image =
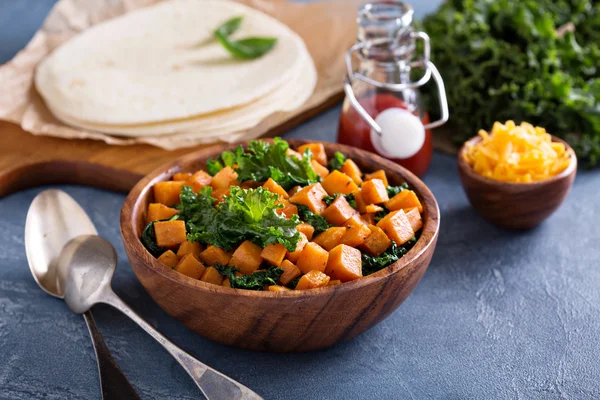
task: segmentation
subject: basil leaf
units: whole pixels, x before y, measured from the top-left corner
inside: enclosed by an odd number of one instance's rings
[[[238,16],[240,17],[235,17],[228,20],[219,27],[217,29],[215,32],[215,36],[217,33],[220,35],[227,37],[234,33],[234,32],[238,30],[241,25],[242,19],[243,21],[243,16]]]
[[[220,44],[236,58],[245,59],[255,59],[265,54],[273,48],[277,42],[277,38],[267,37],[262,38],[256,37],[242,39],[233,41],[218,31],[216,31],[215,35]]]

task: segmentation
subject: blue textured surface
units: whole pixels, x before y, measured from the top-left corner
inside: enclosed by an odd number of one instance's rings
[[[116,292],[149,322],[201,360],[249,386],[268,399],[532,399],[600,399],[600,343],[600,304],[598,256],[600,204],[597,200],[600,171],[581,171],[565,204],[548,221],[535,230],[520,233],[501,230],[482,221],[469,206],[458,181],[454,158],[436,153],[433,165],[425,180],[440,202],[442,222],[439,243],[429,270],[410,298],[385,321],[356,339],[321,352],[294,355],[256,354],[219,345],[197,336],[172,319],[153,302],[136,279],[126,259],[119,233],[119,214],[124,195],[75,186],[60,186],[82,204],[103,236],[116,246],[120,259],[113,285]],[[100,399],[93,349],[82,317],[72,314],[64,303],[41,292],[30,275],[24,251],[23,230],[27,207],[40,188],[0,199],[0,323],[0,399]],[[197,399],[200,393],[180,367],[153,340],[120,313],[105,306],[94,307],[95,317],[113,355],[143,399]],[[285,136],[333,140],[339,109],[333,109],[297,128]],[[0,21],[16,29],[14,18],[6,17],[7,3],[14,1],[16,9],[33,10],[37,1],[2,0]],[[8,28],[0,22],[0,39],[4,39]]]

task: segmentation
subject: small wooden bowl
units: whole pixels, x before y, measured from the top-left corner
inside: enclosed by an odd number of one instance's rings
[[[576,175],[577,165],[577,159],[575,153],[567,143],[553,136],[553,141],[563,143],[571,155],[571,163],[563,172],[551,178],[542,181],[530,183],[511,183],[494,180],[478,175],[464,159],[464,154],[467,149],[467,143],[474,145],[480,141],[481,137],[477,136],[467,141],[460,150],[458,156],[458,167],[461,183],[471,205],[485,219],[501,227],[516,229],[529,229],[538,225],[553,213],[561,204],[569,192]]]
[[[154,171],[141,180],[128,195],[121,212],[121,230],[126,252],[136,275],[153,299],[168,313],[190,329],[209,339],[225,344],[258,351],[291,352],[310,351],[328,347],[340,341],[352,338],[385,319],[404,301],[417,285],[430,263],[437,241],[439,226],[439,209],[434,196],[421,180],[400,166],[371,153],[347,146],[329,143],[324,143],[328,155],[332,156],[337,150],[350,157],[366,172],[384,169],[391,184],[398,185],[405,181],[416,191],[424,207],[424,226],[419,240],[407,254],[395,263],[368,277],[335,286],[302,291],[276,292],[239,290],[218,286],[193,279],[174,271],[156,260],[144,247],[139,239],[144,226],[146,209],[152,198],[152,187],[155,183],[169,179],[174,173],[195,171],[205,167],[207,160],[235,147],[234,145],[219,145],[186,155]],[[295,148],[309,141],[289,140],[290,146]]]

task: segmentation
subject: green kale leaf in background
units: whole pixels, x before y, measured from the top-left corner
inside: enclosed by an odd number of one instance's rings
[[[474,135],[481,129],[490,130],[494,121],[504,122],[511,119],[518,123],[525,121],[546,128],[549,133],[566,139],[575,149],[579,158],[592,167],[600,161],[600,3],[588,0],[449,0],[434,13],[423,20],[422,29],[430,35],[432,48],[431,59],[438,67],[445,83],[450,111],[450,125],[456,141],[461,142]],[[430,83],[423,89],[428,108],[434,113],[438,108],[436,86]]]

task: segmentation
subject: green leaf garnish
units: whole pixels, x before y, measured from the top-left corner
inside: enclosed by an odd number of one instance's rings
[[[324,231],[331,227],[327,222],[325,218],[318,214],[313,213],[306,205],[300,204],[296,204],[300,218],[303,221],[313,226],[315,230],[315,235]]]
[[[396,245],[396,243],[392,241],[391,247],[379,256],[374,256],[364,253],[362,255],[362,268],[363,276],[367,276],[380,270],[395,262],[406,254],[414,245],[417,241],[419,237],[415,236],[401,246]]]
[[[228,277],[232,288],[251,290],[264,290],[264,285],[277,285],[277,281],[281,276],[283,274],[284,270],[280,268],[274,267],[264,270],[260,270],[248,275],[236,276],[235,273],[239,270],[233,266],[228,266],[214,265],[213,267],[222,275]]]
[[[251,37],[234,40],[230,39],[230,35],[240,28],[243,17],[241,16],[229,20],[215,30],[214,35],[220,44],[236,58],[245,59],[255,59],[269,52],[276,44],[278,39],[274,37]]]
[[[346,160],[346,156],[342,153],[338,151],[336,151],[333,157],[329,160],[328,165],[328,169],[329,167],[330,171],[335,170],[340,170]]]

